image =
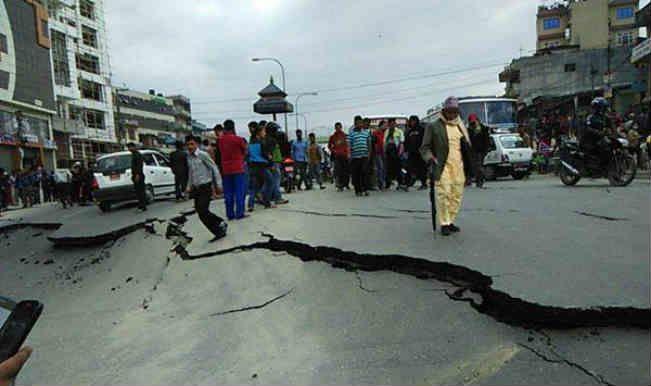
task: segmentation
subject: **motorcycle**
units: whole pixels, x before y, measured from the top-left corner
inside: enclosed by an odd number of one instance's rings
[[[634,180],[637,170],[637,166],[634,158],[627,149],[628,143],[627,139],[612,137],[604,138],[604,146],[608,148],[610,154],[608,164],[605,170],[601,167],[602,163],[596,157],[586,154],[581,150],[577,141],[573,140],[566,140],[561,143],[560,150],[560,169],[559,173],[562,183],[568,186],[573,186],[577,184],[581,178],[608,178],[609,182],[612,186],[623,187],[628,185]]]
[[[294,161],[290,158],[286,158],[283,162],[283,166],[281,172],[281,183],[284,188],[286,194],[288,194],[292,192],[294,188],[295,171],[294,166]]]

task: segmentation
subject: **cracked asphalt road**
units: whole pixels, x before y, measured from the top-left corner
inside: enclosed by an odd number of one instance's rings
[[[105,216],[93,207],[64,211],[51,207],[9,213],[14,222],[0,221],[0,227],[11,225],[17,229],[0,233],[0,293],[15,298],[38,298],[46,304],[45,312],[28,341],[37,349],[18,383],[86,384],[292,383],[313,384],[649,384],[649,328],[529,329],[505,324],[447,296],[457,287],[434,279],[421,280],[393,272],[348,272],[317,261],[304,262],[283,252],[260,249],[240,251],[186,262],[171,251],[174,241],[165,239],[166,223],[153,222],[148,230],[138,226],[122,236],[120,231],[153,218],[168,220],[191,208],[190,203],[176,204],[164,201],[153,204],[146,215],[135,214],[133,208],[119,209]],[[524,182],[500,181],[483,190],[469,189],[459,223],[465,232],[451,239],[433,238],[429,230],[427,192],[387,193],[364,200],[330,191],[293,194],[290,205],[276,211],[259,211],[246,221],[231,223],[229,238],[214,244],[195,216],[188,216],[183,229],[194,240],[186,247],[189,254],[199,255],[267,240],[260,233],[269,233],[280,239],[315,246],[333,247],[362,254],[394,254],[459,265],[493,278],[493,288],[534,303],[560,307],[649,307],[649,181],[636,181],[627,189],[608,189],[597,181],[576,189],[565,189],[556,178],[538,178]],[[78,240],[95,245],[54,247],[53,241]],[[12,224],[50,224],[36,229]],[[221,201],[212,206],[223,213]],[[116,241],[105,241],[105,235],[113,235]]]

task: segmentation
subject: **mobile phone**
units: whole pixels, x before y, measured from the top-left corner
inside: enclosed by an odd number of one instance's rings
[[[6,360],[16,354],[26,339],[42,312],[44,306],[39,301],[32,300],[23,301],[16,303],[10,299],[0,297],[0,363]]]

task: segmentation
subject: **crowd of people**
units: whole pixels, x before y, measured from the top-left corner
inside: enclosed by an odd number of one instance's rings
[[[11,173],[0,167],[0,214],[12,207],[30,208],[43,203],[60,202],[64,208],[77,204],[82,206],[89,205],[92,201],[92,188],[93,174],[92,169],[83,167],[80,162],[76,162],[70,170],[48,170],[37,164],[26,170],[18,170]]]
[[[334,174],[335,182],[338,192],[350,189],[351,180],[357,196],[368,196],[370,191],[382,191],[393,188],[394,184],[397,190],[408,191],[410,186],[417,181],[421,181],[419,189],[427,189],[427,166],[420,154],[420,147],[423,140],[424,128],[420,123],[418,116],[410,116],[405,131],[397,125],[396,119],[390,118],[379,122],[377,127],[370,128],[370,119],[359,116],[354,117],[354,125],[348,134],[344,133],[343,125],[339,122],[335,124],[334,133],[329,137],[328,147],[334,162]]]

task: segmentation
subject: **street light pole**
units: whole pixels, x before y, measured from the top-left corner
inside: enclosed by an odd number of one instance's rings
[[[280,66],[281,70],[281,74],[283,91],[287,94],[286,83],[285,73],[285,69],[283,65],[278,59],[271,57],[266,57],[264,58],[252,58],[253,63],[254,62],[265,61],[272,61],[276,63]],[[288,122],[287,113],[284,113],[285,132],[286,131],[288,131],[288,126],[287,128]]]
[[[319,94],[316,92],[307,92],[305,93],[299,93],[296,98],[295,105],[296,125],[296,130],[299,130],[299,123],[298,119],[299,111],[299,99],[303,96],[316,96]]]
[[[297,118],[299,115],[303,118],[304,122],[304,126],[307,134],[308,126],[308,122],[306,116],[306,114],[302,113],[296,113],[294,114]]]

